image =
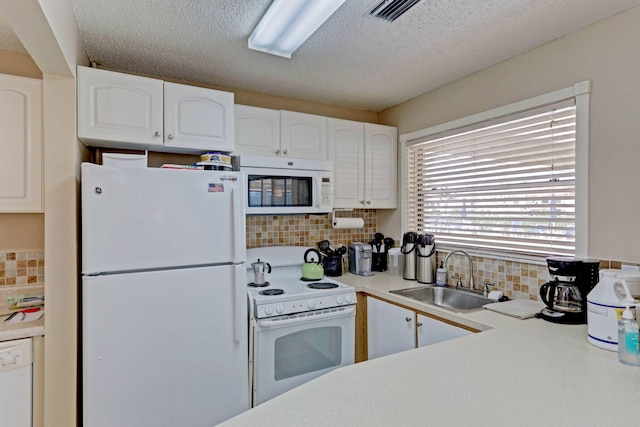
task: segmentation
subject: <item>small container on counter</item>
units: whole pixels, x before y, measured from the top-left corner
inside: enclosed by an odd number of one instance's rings
[[[640,366],[639,327],[638,329],[638,324],[634,318],[629,305],[627,305],[623,314],[618,323],[618,356],[621,363],[634,366]]]
[[[388,250],[388,269],[389,273],[393,276],[402,276],[403,272],[403,255],[401,252],[400,248],[392,248]]]

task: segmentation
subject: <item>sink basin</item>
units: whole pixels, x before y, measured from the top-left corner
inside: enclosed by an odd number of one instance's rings
[[[481,295],[462,290],[447,287],[427,286],[423,286],[389,291],[389,292],[418,300],[419,301],[432,304],[451,309],[463,311],[468,311],[480,308],[485,304],[496,302]]]

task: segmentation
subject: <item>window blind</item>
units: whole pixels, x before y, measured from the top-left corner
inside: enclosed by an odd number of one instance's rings
[[[435,234],[439,246],[462,248],[469,250],[539,256],[560,255],[573,256],[575,252],[575,140],[576,118],[574,99],[551,105],[432,135],[407,147],[407,226],[419,232]]]

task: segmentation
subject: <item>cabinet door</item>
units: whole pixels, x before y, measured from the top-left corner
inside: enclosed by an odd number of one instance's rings
[[[333,204],[334,208],[363,208],[364,194],[364,124],[360,122],[328,118],[327,123],[328,157],[333,163],[334,187],[334,195]]]
[[[77,66],[78,126],[78,137],[90,145],[97,145],[121,148],[129,148],[133,146],[163,146],[163,82],[160,80],[97,69]]]
[[[42,212],[43,208],[42,191],[42,173],[43,169],[42,154],[42,124],[41,81],[27,78],[0,75],[0,212]]]
[[[234,154],[241,154],[277,157],[280,153],[280,111],[276,110],[242,105],[235,105],[235,135]]]
[[[365,123],[365,208],[397,208],[397,131],[396,127]]]
[[[453,339],[472,334],[473,332],[467,330],[433,318],[421,315],[417,315],[417,333],[418,347],[421,347]]]
[[[198,151],[220,151],[229,152],[233,151],[234,137],[234,93],[198,87],[164,82],[164,116],[165,136],[164,143],[166,147]]]
[[[408,309],[384,302],[375,298],[367,297],[367,325],[368,347],[368,358],[372,359],[416,348],[415,333],[415,312]]]
[[[327,160],[327,117],[281,110],[281,156],[284,157],[310,159],[323,160]]]

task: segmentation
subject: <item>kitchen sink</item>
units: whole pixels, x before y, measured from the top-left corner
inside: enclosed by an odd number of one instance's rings
[[[478,294],[463,290],[447,287],[425,286],[415,287],[389,291],[389,292],[417,300],[423,302],[428,303],[455,310],[468,311],[480,308],[485,304],[491,303],[495,301]]]

